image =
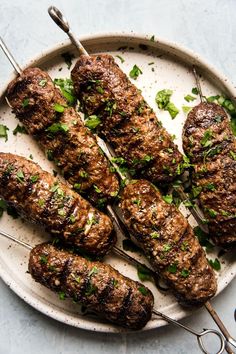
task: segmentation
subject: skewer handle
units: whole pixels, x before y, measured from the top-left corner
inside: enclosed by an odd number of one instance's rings
[[[85,49],[81,43],[73,34],[70,30],[70,28],[69,24],[67,20],[60,11],[59,9],[54,6],[50,6],[48,9],[48,12],[50,16],[53,20],[69,37],[72,42],[77,48],[78,49],[80,54],[84,55],[89,56],[88,52]]]
[[[1,36],[0,39],[0,46],[3,51],[7,57],[11,64],[14,68],[16,72],[20,75],[22,72],[22,70],[18,64],[15,59],[12,55],[2,38]]]
[[[33,247],[29,245],[30,244],[24,242],[9,234],[4,232],[5,231],[0,231],[0,235],[1,235],[22,246],[30,250],[34,249],[33,248]]]

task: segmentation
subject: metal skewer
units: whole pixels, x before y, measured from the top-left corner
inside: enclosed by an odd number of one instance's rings
[[[156,272],[155,272],[150,268],[144,264],[132,257],[127,253],[118,247],[117,246],[113,246],[112,251],[117,255],[124,258],[125,260],[134,265],[140,267],[147,269],[154,281],[156,286],[161,290],[165,290],[164,289],[160,284],[159,285],[160,279]],[[126,228],[120,219],[118,219],[116,214],[111,205],[107,205],[107,210],[109,215],[118,228],[120,233],[122,234],[123,238],[129,238],[129,235]],[[12,55],[1,37],[0,38],[0,46],[3,50],[12,65],[17,73],[20,75],[22,72],[22,70]],[[125,178],[120,172],[120,176],[123,180]],[[98,136],[97,139],[99,139]]]
[[[198,344],[203,353],[207,354],[211,354],[206,349],[203,342],[203,337],[209,334],[212,334],[216,336],[220,341],[220,346],[219,350],[217,350],[216,354],[222,354],[225,348],[225,340],[221,333],[219,331],[212,329],[205,329],[201,332],[200,333],[187,326],[186,326],[175,320],[165,315],[157,310],[153,309],[153,314],[158,316],[162,318],[166,321],[173,324],[178,327],[183,329],[197,337]],[[32,246],[18,239],[17,238],[2,231],[0,231],[0,235],[1,235],[20,245],[24,247],[28,250],[32,250],[33,248]]]
[[[90,56],[86,50],[81,43],[72,33],[69,24],[67,20],[59,10],[54,6],[50,6],[48,9],[48,13],[55,23],[68,35],[72,42],[77,48],[80,54]],[[208,300],[205,305],[206,308],[217,325],[222,331],[222,332],[229,343],[236,347],[236,343],[234,339],[230,336],[224,325]],[[199,208],[191,208],[191,211],[199,222],[202,218],[202,214]],[[201,87],[195,68],[193,68],[197,83],[197,86],[201,100],[203,100],[203,97]],[[187,196],[182,187],[180,190],[180,194],[181,198],[186,200]],[[202,229],[206,232],[207,230],[207,226],[201,223],[200,224]],[[233,353],[227,344],[227,352],[233,354]],[[111,159],[108,155],[104,152],[110,161],[112,163],[113,163]],[[215,314],[209,310],[211,307]],[[122,176],[123,179],[126,178]]]

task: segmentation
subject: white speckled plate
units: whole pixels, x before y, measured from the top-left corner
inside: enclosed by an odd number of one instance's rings
[[[145,98],[158,115],[169,132],[176,135],[176,140],[181,150],[181,132],[185,117],[181,109],[182,105],[191,105],[184,101],[184,95],[191,93],[191,88],[196,87],[190,65],[195,64],[202,76],[201,80],[204,94],[209,95],[219,93],[223,93],[232,98],[236,96],[236,91],[229,81],[195,54],[175,44],[164,41],[149,41],[150,37],[121,34],[105,35],[81,38],[89,53],[108,52],[116,57],[116,61],[125,72],[129,73],[135,63],[141,68],[143,74],[139,76],[135,83],[142,91]],[[2,278],[10,287],[16,293],[28,303],[40,311],[53,318],[68,324],[85,329],[104,332],[121,332],[125,330],[107,323],[101,322],[98,318],[81,316],[79,307],[68,300],[64,301],[59,300],[57,295],[40,285],[35,283],[27,272],[28,251],[0,236],[0,274]],[[28,157],[31,153],[35,159],[44,169],[52,171],[54,165],[46,160],[43,153],[31,137],[27,135],[20,135],[14,136],[12,132],[18,122],[6,104],[4,98],[5,87],[1,87],[0,118],[0,123],[9,126],[9,140],[5,143],[1,138],[0,142],[2,151],[15,153]],[[46,69],[53,78],[62,77],[69,77],[70,73],[60,54],[68,51],[76,56],[76,52],[70,43],[67,41],[49,51],[44,53],[28,64]],[[18,219],[14,220],[5,213],[0,220],[0,229],[5,231],[33,245],[46,240],[48,236],[40,229]],[[155,308],[176,319],[181,319],[192,313],[179,306],[172,295],[160,293],[151,282],[144,283],[152,290],[155,297]],[[158,112],[155,100],[156,92],[165,88],[174,90],[172,100],[181,111],[173,121],[167,112]],[[218,293],[223,290],[234,277],[236,270],[235,258],[230,254],[221,257],[222,268],[218,276]],[[125,275],[137,280],[136,269],[112,254],[105,259]],[[158,318],[153,318],[143,330],[162,326],[167,323]],[[121,55],[125,60],[124,64],[115,55]],[[217,256],[217,249],[214,253],[210,257]],[[141,255],[131,254],[140,259]],[[126,49],[117,50],[121,47]],[[122,244],[120,239],[118,244]],[[197,99],[194,104],[198,103]]]

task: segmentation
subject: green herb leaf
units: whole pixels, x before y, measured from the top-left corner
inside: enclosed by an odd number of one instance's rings
[[[198,95],[199,91],[198,91],[197,87],[192,88],[192,92],[191,90],[192,94]]]
[[[162,196],[162,198],[166,203],[171,204],[173,201],[173,196],[169,194],[169,195]]]
[[[81,184],[79,183],[75,183],[73,187],[75,189],[79,191],[81,188]]]
[[[141,281],[151,281],[152,279],[152,274],[149,269],[145,266],[141,265],[138,265],[137,268],[137,272],[138,276]]]
[[[146,287],[142,286],[138,288],[139,291],[142,295],[146,296],[148,293],[148,291]]]
[[[32,183],[36,183],[38,181],[39,177],[39,175],[34,175],[30,177],[30,180]]]
[[[160,237],[160,234],[157,232],[155,231],[150,234],[150,235],[152,239],[156,239]]]
[[[141,202],[141,199],[137,199],[133,200],[133,203],[137,205],[138,206],[140,206]]]
[[[104,93],[104,89],[100,86],[97,86],[96,89],[98,93],[103,94]]]
[[[98,194],[102,193],[101,189],[100,189],[95,185],[93,185],[94,188],[97,194],[98,192]]]
[[[159,109],[165,109],[167,105],[170,101],[170,98],[173,92],[173,91],[168,89],[164,89],[158,92],[157,91],[156,97],[155,99]]]
[[[46,150],[46,154],[47,158],[49,161],[53,161],[53,151],[51,150]]]
[[[0,199],[0,217],[2,217],[3,213],[3,212],[7,210],[7,203],[2,199]]]
[[[86,290],[85,294],[86,296],[90,296],[94,294],[95,292],[96,294],[97,288],[97,287],[90,283],[89,284]]]
[[[25,128],[24,126],[20,126],[19,123],[13,131],[13,135],[17,135],[17,133],[28,134],[28,133]]]
[[[236,160],[236,153],[231,150],[230,152],[230,156],[235,160]]]
[[[214,248],[214,246],[209,240],[209,234],[206,233],[198,226],[193,229],[195,235],[198,239],[199,242],[201,246],[206,247],[206,251],[209,252]]]
[[[219,271],[221,268],[221,264],[220,262],[216,257],[214,261],[210,259],[206,259],[208,260],[208,262],[214,270]]]
[[[85,121],[85,126],[89,128],[90,129],[95,129],[100,123],[101,125],[101,121],[100,118],[96,115],[92,115],[88,117]]]
[[[155,40],[155,36],[153,34],[150,39],[151,42],[154,42]]]
[[[183,112],[187,114],[192,108],[192,107],[184,105],[182,107]]]
[[[177,271],[177,265],[178,264],[174,263],[170,265],[169,265],[167,269],[167,271],[173,274],[175,274]]]
[[[39,199],[38,201],[38,205],[42,208],[45,204],[45,200],[43,199]]]
[[[66,296],[67,295],[63,292],[58,292],[59,299],[61,300],[65,300]]]
[[[206,130],[203,137],[200,142],[203,147],[207,147],[212,146],[212,142],[211,139],[213,136],[213,132],[209,129],[207,130]]]
[[[212,218],[216,218],[217,214],[218,216],[218,212],[217,212],[213,209],[206,209],[206,210],[210,216]]]
[[[48,260],[48,257],[46,255],[42,254],[40,257],[40,263],[43,264],[47,264]]]
[[[124,58],[119,55],[116,55],[116,57],[120,59],[121,63],[124,63],[125,62]]]
[[[47,83],[47,80],[45,79],[43,79],[39,81],[39,85],[42,87],[45,87]]]
[[[63,113],[65,109],[65,106],[58,103],[55,103],[53,107],[53,108],[56,112]],[[60,124],[58,123],[53,123],[56,124]]]
[[[19,170],[16,174],[17,180],[22,183],[23,183],[24,179],[24,174],[22,170]]]
[[[63,123],[57,122],[59,123],[54,123],[45,130],[53,134],[55,134],[59,132],[66,133],[70,130],[69,129],[68,125],[67,125]]]
[[[194,97],[188,94],[189,95],[187,95],[183,98],[188,102],[190,102],[196,100],[196,97]]]
[[[189,270],[185,269],[184,268],[181,272],[181,276],[185,278],[187,278],[189,275],[190,274]]]
[[[22,105],[24,108],[28,106],[29,104],[29,98],[25,98],[22,102]]]
[[[5,142],[8,141],[8,134],[7,132],[9,129],[6,125],[0,124],[0,138],[5,138]]]
[[[54,79],[54,84],[58,87],[59,87],[62,94],[66,99],[69,105],[72,106],[76,103],[76,97],[74,91],[73,83],[71,79]]]
[[[129,75],[132,79],[136,80],[141,73],[142,75],[142,70],[135,64],[129,74]]]
[[[193,186],[192,188],[192,192],[193,198],[195,198],[201,193],[202,189],[202,187],[200,186]]]
[[[170,251],[172,248],[173,247],[169,244],[164,244],[163,247],[163,251],[166,252]]]
[[[166,109],[169,113],[172,119],[173,119],[177,116],[179,112],[178,108],[173,104],[175,103],[169,102],[166,107]]]
[[[98,273],[98,268],[95,266],[89,271],[88,276],[90,277],[94,274]]]

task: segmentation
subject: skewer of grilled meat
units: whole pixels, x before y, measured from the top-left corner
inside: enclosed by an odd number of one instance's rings
[[[74,85],[75,92],[81,104],[86,115],[98,115],[102,123],[98,127],[99,132],[113,148],[116,156],[124,158],[129,167],[137,173],[150,180],[151,182],[163,185],[173,180],[180,172],[181,168],[182,156],[177,147],[173,142],[171,137],[158,120],[155,114],[146,102],[137,87],[131,83],[126,75],[115,62],[113,57],[108,54],[101,54],[97,55],[81,55],[75,65],[71,73],[71,77]]]
[[[137,330],[143,328],[150,319],[152,314],[154,299],[150,290],[142,284],[126,277],[121,274],[109,265],[99,262],[92,262],[64,250],[59,250],[52,245],[46,243],[37,246],[30,252],[29,267],[29,272],[36,281],[57,293],[62,292],[65,296],[73,299],[74,301],[84,305],[90,310],[94,311],[100,316],[111,322],[124,327]]]
[[[103,256],[109,251],[116,242],[116,238],[111,221],[106,215],[95,209],[92,205],[71,189],[67,185],[60,182],[48,172],[44,171],[35,163],[26,159],[26,158],[8,153],[0,153],[0,196],[6,200],[10,205],[14,206],[21,215],[32,222],[43,225],[48,232],[59,237],[66,243],[77,247],[87,253],[97,256]]]
[[[214,103],[202,102],[190,111],[184,126],[183,135],[183,149],[193,165],[194,170],[192,175],[193,187],[198,190],[198,198],[207,220],[210,234],[214,242],[218,245],[229,247],[236,243],[236,145],[236,141],[231,129],[229,117],[222,107]]]
[[[143,250],[154,270],[163,278],[179,301],[185,305],[202,305],[215,294],[217,287],[216,279],[213,271],[206,258],[205,253],[194,234],[192,229],[186,219],[174,205],[165,202],[156,187],[147,181],[143,180],[133,180],[124,189],[120,205],[125,222],[136,241]]]
[[[109,162],[103,154],[90,130],[86,127],[77,113],[72,107],[68,107],[66,99],[64,98],[59,89],[55,87],[49,75],[45,72],[38,68],[27,68],[15,79],[9,85],[7,91],[7,98],[16,116],[23,124],[28,132],[36,138],[43,148],[49,159],[54,161],[61,170],[64,176],[77,191],[82,192],[86,192],[86,196],[92,201],[103,200],[109,200],[117,194],[119,189],[119,184],[115,173],[111,171]]]

